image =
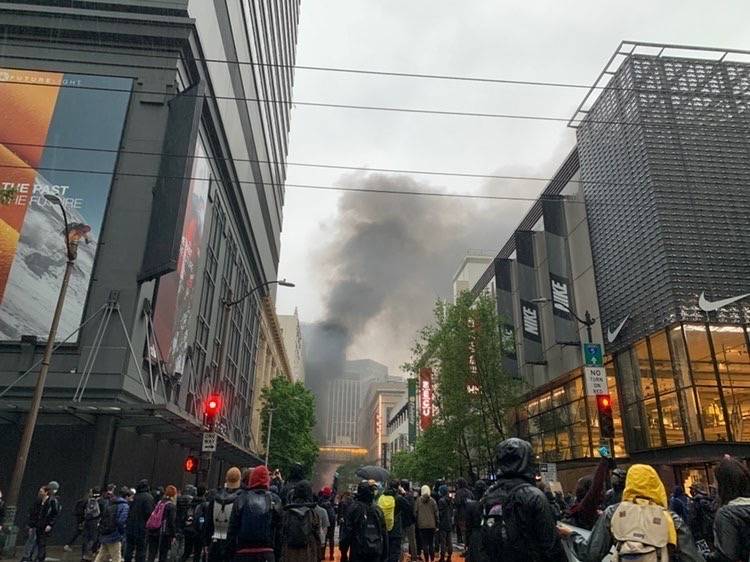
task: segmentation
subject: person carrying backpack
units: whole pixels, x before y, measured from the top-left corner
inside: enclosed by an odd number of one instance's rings
[[[72,550],[71,545],[73,545],[79,536],[83,535],[83,527],[85,518],[84,513],[88,502],[90,498],[90,490],[85,496],[76,502],[73,510],[73,514],[75,521],[75,530],[72,536],[65,544],[63,548],[64,552],[69,552]]]
[[[278,552],[278,540],[282,517],[280,499],[269,492],[270,475],[266,466],[261,465],[252,470],[242,484],[242,490],[233,504],[227,536],[227,550],[233,562],[275,562]]]
[[[326,546],[330,547],[330,561],[334,560],[334,541],[337,516],[333,501],[333,492],[330,487],[326,486],[321,490],[320,495],[319,504],[327,513],[329,524],[323,543],[323,554],[322,559],[325,559]]]
[[[208,562],[225,562],[229,559],[226,552],[227,546],[227,537],[233,504],[241,490],[241,473],[239,468],[231,467],[226,474],[224,487],[216,492],[207,503],[205,511],[205,518],[204,543],[208,549]]]
[[[482,551],[493,560],[502,551],[502,562],[543,562],[562,561],[566,559],[556,528],[556,523],[552,507],[543,491],[534,485],[535,477],[534,455],[530,443],[518,438],[509,438],[496,446],[497,482],[487,490],[481,502],[482,515],[481,536]]]
[[[438,542],[440,550],[440,562],[450,562],[453,553],[452,530],[454,519],[454,507],[453,502],[449,495],[448,485],[442,484],[438,491],[439,496],[438,507],[439,518],[438,525]]]
[[[714,500],[708,496],[701,484],[695,483],[690,488],[692,499],[690,506],[689,519],[689,523],[692,534],[697,546],[701,549],[709,551],[713,550],[714,546],[713,526],[715,515]]]
[[[408,513],[413,519],[413,514],[408,511],[413,509],[412,505],[404,496],[405,492],[401,486],[399,480],[390,480],[382,495],[378,499],[378,505],[383,512],[388,538],[388,558],[389,562],[399,562],[401,555],[401,547],[404,536],[404,520]]]
[[[149,482],[146,480],[140,480],[136,486],[136,492],[131,503],[128,519],[126,525],[126,545],[124,555],[124,562],[132,562],[134,556],[136,562],[145,562],[146,556],[146,524],[154,508],[154,499],[150,492]]]
[[[193,526],[195,511],[195,497],[197,493],[196,487],[192,485],[186,485],[181,493],[176,499],[175,505],[176,509],[176,549],[180,556],[180,560],[184,561],[192,554],[194,543]]]
[[[373,504],[374,496],[373,489],[368,482],[364,481],[358,485],[355,499],[347,510],[340,532],[339,546],[341,553],[341,562],[386,562],[388,558],[388,537],[386,527],[385,518],[381,509]]]
[[[122,544],[125,538],[126,524],[130,506],[126,498],[130,491],[128,487],[121,487],[113,496],[102,511],[99,520],[99,537],[100,547],[94,562],[105,562],[110,557],[112,562],[121,562]]]
[[[289,502],[284,508],[283,514],[281,543],[282,547],[281,556],[284,562],[319,562],[321,551],[321,540],[320,536],[321,524],[316,509],[317,505],[314,500],[311,487],[308,481],[303,480],[297,483],[289,498]]]
[[[101,497],[101,491],[99,487],[94,487],[90,491],[84,507],[82,528],[83,536],[83,542],[81,552],[83,561],[93,560],[95,554],[98,549],[100,536],[99,525],[102,514],[109,502]]]
[[[717,511],[714,523],[714,540],[715,552],[706,557],[709,562],[731,562],[740,561],[744,562],[750,560],[750,472],[743,462],[731,457],[724,457],[714,471],[718,485],[718,494],[721,507]]]
[[[681,517],[684,521],[688,522],[689,520],[690,501],[688,497],[685,493],[682,485],[676,485],[673,490],[673,493],[669,502],[669,509],[674,513]]]
[[[169,484],[165,489],[163,496],[155,506],[146,523],[147,538],[148,544],[148,562],[153,562],[158,557],[159,562],[166,562],[170,550],[175,540],[176,532],[176,511],[175,502],[177,494],[177,490],[175,486]]]
[[[606,509],[595,525],[588,540],[569,528],[560,528],[560,534],[570,539],[577,558],[585,562],[601,561],[614,545],[617,554],[616,559],[633,561],[655,561],[703,562],[703,557],[697,550],[687,523],[668,509],[667,495],[664,486],[655,470],[650,465],[636,464],[629,468],[621,502]]]
[[[414,498],[411,492],[411,485],[409,481],[404,479],[400,483],[400,495],[404,500],[403,504],[404,508],[401,514],[401,519],[403,536],[408,545],[408,549],[410,562],[416,562],[418,557],[415,530],[416,519],[414,512]]]
[[[466,507],[466,532],[465,536],[466,558],[467,562],[484,562],[485,558],[481,546],[482,508],[481,500],[486,492],[487,486],[483,480],[477,480],[474,485],[473,496],[475,499],[468,501]]]

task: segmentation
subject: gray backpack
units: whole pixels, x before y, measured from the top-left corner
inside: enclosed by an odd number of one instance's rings
[[[615,541],[615,562],[669,562],[670,558],[668,550],[669,534],[669,527],[671,523],[671,515],[661,507],[646,501],[635,500],[637,503],[626,501],[621,502],[611,518],[611,531]]]

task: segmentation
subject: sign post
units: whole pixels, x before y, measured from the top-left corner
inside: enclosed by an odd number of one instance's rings
[[[557,481],[557,468],[556,463],[543,463],[539,465],[541,478],[544,483],[549,483]]]
[[[583,343],[584,369],[587,396],[592,396],[605,395],[609,393],[607,382],[606,371],[603,365],[603,356],[601,344],[591,343]]]
[[[217,433],[213,432],[206,432],[202,434],[202,447],[201,451],[204,453],[211,453],[216,452],[217,448]]]

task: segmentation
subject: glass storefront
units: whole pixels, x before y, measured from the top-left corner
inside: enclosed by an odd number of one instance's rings
[[[747,327],[685,323],[676,325],[655,333],[605,361],[613,407],[616,438],[614,443],[616,456],[625,456],[630,452],[708,441],[750,442],[750,335]],[[582,370],[578,369],[564,377],[567,381],[528,400],[517,409],[515,419],[517,435],[530,441],[541,461],[552,462],[593,457],[600,440],[595,398],[585,396]]]

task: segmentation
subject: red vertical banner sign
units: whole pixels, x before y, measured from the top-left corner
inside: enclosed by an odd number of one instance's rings
[[[432,373],[432,369],[428,368],[420,368],[419,385],[419,395],[420,427],[423,432],[432,425],[433,415],[433,396]]]

